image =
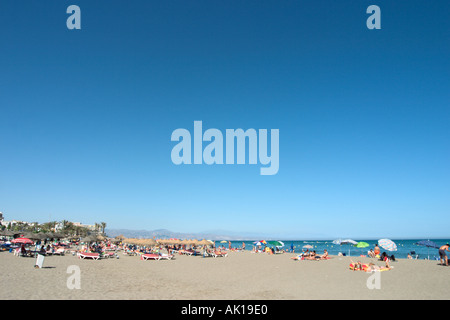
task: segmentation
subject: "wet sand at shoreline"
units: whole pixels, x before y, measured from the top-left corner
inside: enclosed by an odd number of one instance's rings
[[[34,269],[35,258],[18,257],[8,252],[0,252],[1,287],[0,292],[0,299],[62,299],[66,300],[75,299],[87,300],[96,299],[153,299],[172,300],[177,299],[200,300],[260,300],[264,299],[279,300],[338,299],[364,300],[375,299],[450,299],[450,267],[440,266],[439,261],[400,259],[392,263],[393,269],[379,273],[380,289],[369,289],[366,282],[374,274],[349,270],[350,258],[354,261],[369,262],[382,266],[383,262],[368,258],[333,256],[331,260],[313,261],[295,261],[289,258],[295,255],[286,253],[275,255],[245,252],[230,252],[227,257],[215,258],[203,258],[199,256],[191,256],[175,255],[175,260],[143,261],[137,256],[127,256],[119,252],[119,259],[83,260],[71,255],[45,257],[44,268]],[[80,267],[80,289],[69,289],[66,282],[74,274],[66,272],[71,265]]]

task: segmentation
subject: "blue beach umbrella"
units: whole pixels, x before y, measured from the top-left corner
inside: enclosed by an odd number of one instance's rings
[[[427,247],[427,248],[428,260],[429,258],[429,248],[432,248],[439,249],[439,246],[435,243],[433,241],[427,240],[422,240],[414,244]]]
[[[421,241],[414,243],[417,245],[424,246],[430,248],[437,248],[438,250],[439,246],[437,244],[432,241],[428,240],[421,240]]]

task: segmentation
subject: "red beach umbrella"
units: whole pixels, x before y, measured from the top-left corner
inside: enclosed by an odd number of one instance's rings
[[[17,238],[13,240],[10,242],[15,243],[31,244],[33,244],[35,243],[31,240],[27,238]]]

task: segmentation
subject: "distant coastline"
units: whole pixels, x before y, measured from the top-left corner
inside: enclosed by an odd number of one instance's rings
[[[232,241],[270,240],[297,241],[331,241],[340,238],[350,238],[356,240],[367,240],[376,241],[382,238],[387,238],[395,240],[435,239],[445,239],[450,238],[450,236],[435,236],[429,237],[425,236],[403,237],[392,237],[388,236],[370,237],[360,236],[362,237],[335,236],[311,237],[306,236],[278,235],[261,233],[243,232],[236,232],[224,230],[218,230],[193,233],[183,232],[178,232],[165,229],[146,230],[144,229],[125,229],[106,228],[105,233],[111,237],[115,237],[119,235],[123,235],[130,238],[167,238],[190,239],[230,240]]]

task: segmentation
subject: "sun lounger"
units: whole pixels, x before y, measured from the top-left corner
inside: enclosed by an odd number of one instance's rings
[[[106,252],[100,257],[105,258],[111,258],[115,256],[116,255],[115,252]]]
[[[179,250],[179,252],[177,253],[181,254],[188,255],[190,256],[194,254],[194,252],[192,251],[183,250]]]
[[[52,253],[55,255],[65,255],[65,249],[63,248],[58,248],[57,250]]]
[[[172,260],[174,257],[174,255],[170,254],[160,254],[161,259]]]
[[[77,254],[80,259],[89,259],[98,260],[100,258],[100,254],[98,253],[91,253],[81,252]]]
[[[141,256],[141,260],[160,260],[161,258],[162,257],[158,254],[142,254]]]
[[[216,252],[212,252],[213,257],[227,257],[228,253],[226,252],[214,251]]]

